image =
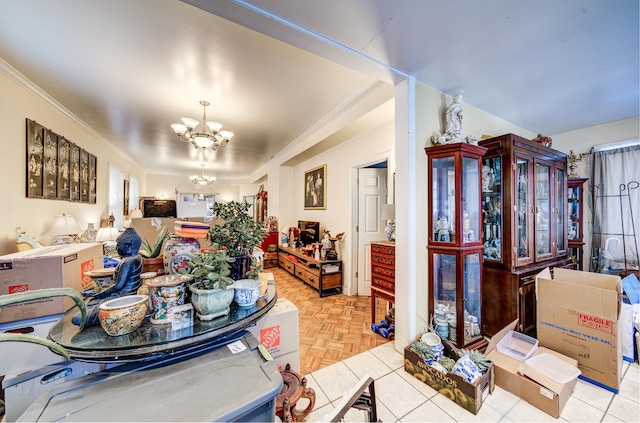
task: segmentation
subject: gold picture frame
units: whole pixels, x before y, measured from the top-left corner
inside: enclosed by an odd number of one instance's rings
[[[326,210],[327,206],[326,192],[327,182],[326,164],[309,170],[305,171],[304,176],[304,210]]]

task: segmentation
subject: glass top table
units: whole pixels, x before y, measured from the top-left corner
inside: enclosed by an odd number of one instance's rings
[[[71,309],[51,327],[48,338],[66,349],[73,360],[95,362],[125,362],[156,359],[167,356],[223,345],[237,338],[238,334],[269,311],[277,302],[277,293],[274,285],[270,285],[266,296],[259,298],[256,304],[250,307],[240,307],[233,301],[229,315],[219,317],[209,321],[202,321],[195,317],[193,326],[173,331],[171,323],[163,324],[152,324],[147,316],[140,327],[132,333],[115,337],[109,336],[99,324],[79,330],[79,327],[71,322],[72,317],[78,312],[77,306]]]

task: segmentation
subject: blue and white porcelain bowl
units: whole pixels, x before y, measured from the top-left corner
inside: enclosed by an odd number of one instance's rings
[[[421,336],[421,341],[429,345],[433,353],[434,359],[432,360],[436,361],[444,355],[444,347],[441,341],[441,337],[432,332],[428,332]]]
[[[259,296],[260,292],[260,288],[262,284],[262,280],[246,279],[237,280],[234,286],[234,299],[238,306],[243,307],[247,307],[255,305]]]

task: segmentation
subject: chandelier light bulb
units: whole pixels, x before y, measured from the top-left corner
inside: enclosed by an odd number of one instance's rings
[[[195,119],[182,117],[183,124],[177,123],[172,124],[171,127],[178,137],[180,141],[192,144],[196,149],[200,148],[205,149],[210,148],[215,151],[217,148],[226,146],[234,134],[230,131],[220,129],[224,126],[220,123],[215,121],[207,121],[206,111],[206,107],[210,105],[209,101],[201,100],[200,103],[203,107],[203,117],[201,122]]]
[[[209,176],[204,174],[204,170],[205,164],[201,164],[202,168],[202,171],[201,175],[194,175],[189,177],[190,181],[195,184],[197,188],[202,186],[209,185],[215,182],[216,178],[212,176]]]

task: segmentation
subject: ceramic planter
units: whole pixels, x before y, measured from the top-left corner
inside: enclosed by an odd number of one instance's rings
[[[194,255],[200,251],[200,244],[197,239],[184,237],[172,237],[165,243],[164,252],[164,270],[165,274],[177,274],[181,268],[187,270],[189,262]]]
[[[148,301],[147,296],[141,295],[133,295],[116,298],[106,301],[100,304],[99,309],[99,318],[100,324],[109,336],[118,336],[127,334],[133,332],[140,326],[146,315]]]
[[[243,279],[238,281],[234,285],[234,299],[239,307],[249,307],[255,305],[258,298],[259,298],[262,282],[261,280],[247,279]]]
[[[203,289],[201,283],[196,283],[189,286],[191,293],[191,302],[196,312],[197,317],[201,320],[211,320],[220,316],[227,315],[230,311],[230,305],[234,298],[234,285],[230,285],[225,289]]]
[[[193,275],[176,274],[159,276],[151,279],[147,282],[154,312],[150,320],[152,324],[160,324],[171,323],[172,319],[172,311],[174,307],[185,304],[185,295],[187,283],[193,279]]]

